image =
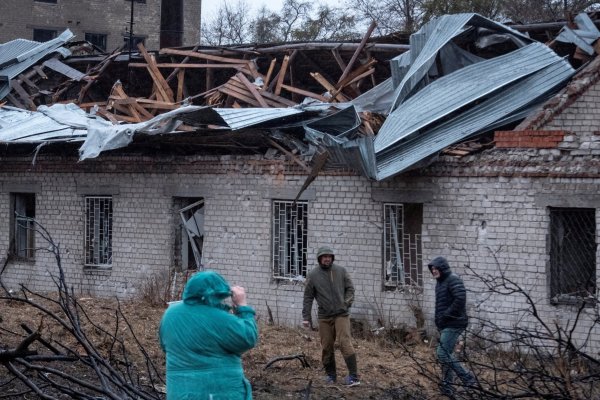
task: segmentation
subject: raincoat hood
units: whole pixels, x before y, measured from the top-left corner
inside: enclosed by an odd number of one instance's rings
[[[196,273],[187,283],[183,292],[182,299],[187,304],[202,304],[220,308],[227,308],[229,307],[221,302],[231,295],[231,288],[225,279],[216,272],[208,270]]]

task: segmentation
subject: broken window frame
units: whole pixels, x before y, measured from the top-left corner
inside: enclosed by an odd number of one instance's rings
[[[383,210],[383,281],[385,290],[394,290],[408,287],[423,288],[422,223],[422,203],[383,203]]]
[[[306,277],[307,272],[308,234],[308,201],[272,200],[272,273],[274,279],[301,280]]]
[[[596,259],[597,243],[596,210],[591,208],[548,207],[549,221],[548,239],[549,259],[549,287],[550,303],[554,305],[564,304],[568,305],[595,304],[597,285],[597,263]]]
[[[84,244],[85,258],[84,265],[88,268],[110,268],[112,265],[113,247],[112,249],[113,224],[113,196],[85,196],[85,231]]]
[[[181,231],[181,235],[176,235],[180,242],[176,247],[181,253],[179,258],[180,262],[179,269],[183,271],[191,269],[203,270],[202,255],[203,235],[198,236],[194,231],[190,229],[187,223],[196,213],[198,211],[204,207],[205,199],[198,199],[182,208],[176,210],[181,220],[181,225],[177,226]],[[194,222],[196,225],[196,232],[202,233],[204,231],[203,226],[198,226],[198,222],[196,218],[194,218]],[[189,262],[189,255],[188,246],[191,251],[195,263],[193,264]],[[192,215],[188,215],[188,212],[192,211],[193,209]],[[186,200],[182,198],[177,198],[181,201]],[[186,239],[184,242],[184,236]]]
[[[10,193],[11,215],[10,244],[10,254],[18,259],[31,260],[35,259],[35,218],[36,198],[35,193]]]
[[[107,47],[107,34],[98,33],[90,32],[85,32],[85,40],[101,50],[106,51]]]

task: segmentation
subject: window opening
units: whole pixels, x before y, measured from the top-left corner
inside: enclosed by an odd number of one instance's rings
[[[550,208],[550,288],[551,302],[555,304],[563,303],[576,304],[582,301],[590,301],[594,298],[596,291],[596,222],[595,209],[579,208]]]
[[[275,278],[288,278],[292,279],[306,276],[307,268],[307,218],[308,202],[281,201],[277,200],[273,201],[272,238],[273,260],[273,274]]]
[[[204,229],[204,199],[176,198],[175,203],[178,215],[177,219],[180,223],[176,224],[175,241],[175,266],[181,270],[202,269],[202,260]]]
[[[85,240],[85,265],[96,267],[110,266],[112,263],[113,204],[111,196],[91,196],[85,198],[86,209]]]
[[[385,286],[394,289],[400,286],[411,286],[422,287],[423,283],[422,250],[421,234],[422,228],[422,204],[398,203],[384,204],[384,270]]]
[[[17,257],[28,259],[34,258],[35,252],[35,228],[34,224],[35,214],[35,194],[31,193],[11,193],[11,200],[13,212],[12,218],[13,224],[11,229],[12,235],[11,246],[12,254]]]

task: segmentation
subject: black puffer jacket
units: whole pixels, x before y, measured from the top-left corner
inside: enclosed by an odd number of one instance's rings
[[[447,260],[443,257],[437,257],[430,262],[428,266],[431,272],[432,267],[436,267],[440,272],[440,276],[437,280],[435,291],[436,296],[435,311],[435,321],[436,327],[440,330],[447,328],[466,328],[468,324],[468,317],[466,311],[466,290],[462,279],[451,271]]]

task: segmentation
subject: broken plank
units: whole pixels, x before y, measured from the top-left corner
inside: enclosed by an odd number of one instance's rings
[[[276,58],[273,58],[271,61],[268,71],[263,83],[263,88],[267,88],[269,84],[274,68],[276,64]]]
[[[377,25],[375,21],[372,22],[363,38],[358,46],[355,51],[351,59],[342,74],[338,80],[338,83],[342,82],[346,77],[348,75],[359,55],[365,46],[368,39],[373,31]]]
[[[308,173],[310,173],[311,169],[294,154],[289,151],[282,146],[280,144],[269,138],[268,139],[269,143],[288,156]]]
[[[218,90],[219,91],[232,97],[245,102],[255,107],[259,107],[259,103],[253,98],[244,94],[238,92],[229,88],[223,87]]]
[[[11,80],[10,81],[10,86],[16,93],[21,99],[21,100],[25,102],[26,108],[27,109],[34,111],[38,108],[32,100],[30,95],[20,84],[17,80],[13,79]]]
[[[145,60],[148,65],[147,69],[156,85],[157,89],[164,101],[174,101],[174,97],[173,93],[171,89],[158,68],[154,59],[147,51],[142,43],[138,43],[138,46],[137,46]]]
[[[160,54],[180,55],[190,57],[203,59],[225,63],[239,64],[241,63],[246,64],[250,61],[237,58],[230,58],[212,55],[199,52],[188,51],[172,49],[173,48],[164,48],[159,51]]]
[[[309,73],[313,78],[322,85],[331,96],[330,101],[336,99],[341,102],[345,102],[349,100],[345,96],[341,94],[339,90],[337,89],[330,83],[319,73]]]
[[[285,89],[290,92],[317,99],[323,102],[328,102],[328,99],[321,95],[308,91],[296,88],[291,86],[285,85],[281,85],[281,88]]]
[[[188,68],[196,69],[201,68],[208,69],[219,68],[224,69],[228,68],[247,71],[249,74],[249,70],[247,68],[247,64],[240,64],[242,63],[234,64],[191,64],[169,63],[156,63],[155,65],[159,68],[171,68],[190,69]],[[149,64],[145,63],[131,63],[127,66],[139,68],[142,67],[147,68]]]
[[[278,96],[281,92],[281,90],[286,73],[288,65],[290,58],[290,56],[286,55],[283,60],[282,65],[279,72],[277,82],[274,93]]]
[[[185,69],[180,69],[177,74],[177,93],[176,100],[177,102],[181,102],[183,98],[184,81],[185,73]]]
[[[237,73],[236,76],[244,85],[250,92],[262,107],[268,108],[269,106],[268,105],[263,98],[259,93],[256,86],[252,83],[241,73]]]

